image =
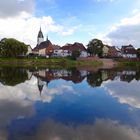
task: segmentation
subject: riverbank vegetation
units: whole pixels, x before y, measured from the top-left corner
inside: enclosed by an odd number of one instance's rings
[[[73,60],[70,58],[46,58],[48,59],[44,58],[25,58],[21,59],[13,58],[0,58],[0,66],[11,66],[9,65],[16,66],[31,67],[35,66],[39,67],[43,67],[58,68],[66,68],[82,66],[85,67],[89,66],[92,67],[97,67],[102,65],[102,62],[99,60],[90,60],[92,61],[84,60]]]
[[[138,58],[136,59],[117,59],[118,65],[118,67],[125,67],[123,66],[130,67],[134,67],[132,66],[136,67],[140,67],[140,59]]]

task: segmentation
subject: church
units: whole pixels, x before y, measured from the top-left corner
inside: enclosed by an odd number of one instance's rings
[[[35,48],[34,47],[33,52],[39,55],[40,56],[45,56],[49,57],[53,54],[54,48],[51,42],[48,38],[48,35],[45,42],[44,40],[44,36],[42,32],[41,27],[38,33],[37,40],[37,44]]]

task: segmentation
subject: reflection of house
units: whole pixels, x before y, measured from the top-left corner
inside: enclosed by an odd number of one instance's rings
[[[130,71],[126,70],[128,71],[122,71],[121,76],[120,74],[120,78],[122,81],[126,81],[129,82],[133,80],[136,76],[136,71],[134,71],[128,70]]]
[[[37,77],[38,81],[38,87],[41,94],[42,89],[44,85],[44,82],[46,82],[47,86],[49,82],[56,79],[60,79],[60,78],[65,80],[74,82],[75,83],[79,83],[83,81],[83,80],[86,76],[84,71],[82,71],[82,76],[80,72],[81,71],[75,70],[71,71],[63,70],[39,70],[38,72],[34,72],[34,75]]]
[[[122,54],[123,57],[126,58],[136,58],[137,56],[137,54],[135,48],[131,45],[127,45],[129,46],[122,46],[121,50]]]

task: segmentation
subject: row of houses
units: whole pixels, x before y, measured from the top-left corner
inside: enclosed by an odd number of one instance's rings
[[[35,48],[33,49],[33,53],[38,55],[40,56],[51,57],[49,56],[58,57],[64,57],[71,56],[73,51],[75,50],[79,50],[81,54],[80,53],[80,57],[86,57],[90,56],[85,47],[82,43],[75,42],[74,44],[67,44],[61,47],[58,45],[53,45],[49,39],[48,38],[47,36],[46,41],[44,41],[44,36],[40,27],[40,30],[37,37],[37,44]],[[136,50],[132,45],[124,46],[123,45],[121,49],[117,48],[119,47],[104,45],[103,50],[103,57],[117,57],[132,58],[136,58],[137,56]]]
[[[131,58],[137,58],[137,52],[135,48],[131,45],[122,46],[121,49],[117,47],[113,46],[104,45],[103,50],[103,56],[106,57],[116,57]]]
[[[72,52],[72,51],[77,50],[79,50],[81,53],[80,57],[87,57],[88,55],[87,51],[83,44],[81,43],[76,42],[73,44],[67,44],[61,47],[58,45],[53,45],[49,39],[48,40],[48,36],[45,42],[44,39],[44,37],[42,32],[40,28],[40,30],[38,34],[37,40],[37,44],[35,48],[33,49],[33,53],[36,54],[40,55],[41,56],[46,56],[51,57],[49,56],[58,57],[64,57],[71,56]]]

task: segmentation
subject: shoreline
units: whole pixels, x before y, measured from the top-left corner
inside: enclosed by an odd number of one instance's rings
[[[46,59],[40,58],[36,59],[30,58],[23,59],[9,58],[0,58],[0,66],[5,66],[22,67],[39,67],[44,68],[42,67],[55,68],[72,68],[74,67],[84,69],[94,70],[102,68],[105,69],[110,69],[118,67],[131,66],[129,67],[134,66],[139,67],[140,65],[140,61],[137,62],[133,61],[118,61],[113,59],[109,59],[93,57],[87,57],[89,58],[85,58],[74,60],[73,60],[69,58],[52,58]]]

